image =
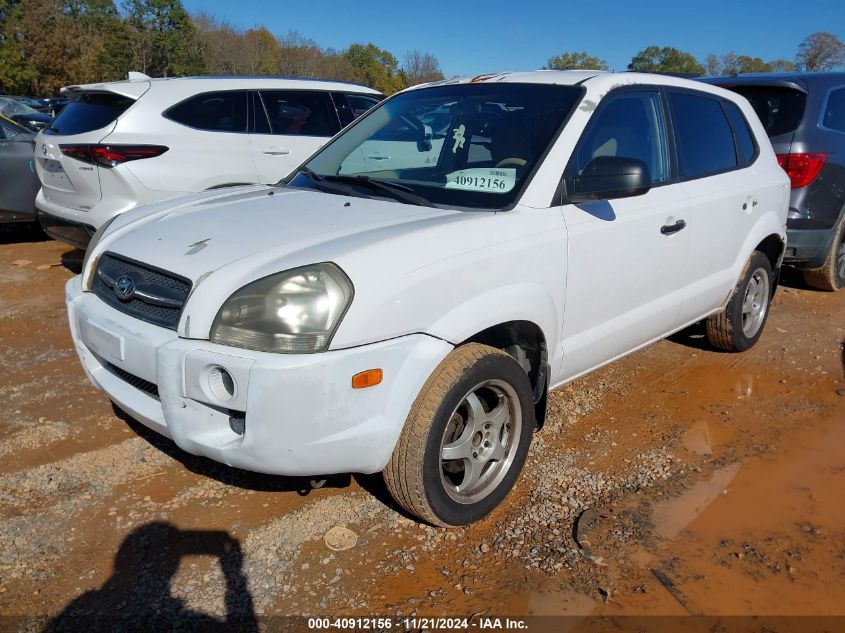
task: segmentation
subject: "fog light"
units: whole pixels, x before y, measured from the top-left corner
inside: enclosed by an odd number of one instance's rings
[[[222,402],[227,402],[234,399],[236,391],[235,381],[229,372],[225,369],[219,366],[213,366],[208,373],[208,383],[211,394],[216,398]]]

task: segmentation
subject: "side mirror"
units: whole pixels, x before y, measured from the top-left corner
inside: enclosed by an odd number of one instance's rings
[[[630,197],[644,194],[649,191],[651,184],[651,178],[649,168],[643,161],[633,158],[610,156],[599,156],[590,161],[581,174],[573,179],[573,191],[569,197],[571,203],[582,202],[603,199],[610,199]]]

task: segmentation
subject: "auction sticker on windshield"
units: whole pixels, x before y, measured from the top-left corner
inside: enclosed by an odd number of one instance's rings
[[[516,169],[476,168],[455,171],[447,174],[445,187],[464,190],[497,193],[505,193],[510,191],[514,188],[516,180]]]

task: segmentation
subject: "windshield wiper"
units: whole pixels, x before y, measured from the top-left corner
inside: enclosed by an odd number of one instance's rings
[[[338,183],[338,184],[327,183],[325,177],[318,174],[309,168],[303,166],[297,170],[311,180],[315,188],[321,191],[346,195],[358,196],[359,194],[355,189]]]
[[[401,184],[386,180],[377,179],[364,175],[334,175],[320,176],[321,179],[333,182],[340,182],[354,184],[359,184],[370,187],[372,189],[386,192],[397,200],[411,204],[422,206],[434,207],[435,205],[425,198],[413,192],[411,188]]]

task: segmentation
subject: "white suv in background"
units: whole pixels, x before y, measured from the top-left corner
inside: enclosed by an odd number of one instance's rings
[[[51,236],[84,249],[96,229],[113,216],[145,203],[189,193],[235,185],[275,183],[288,174],[342,128],[384,98],[370,88],[339,82],[248,77],[203,77],[156,79],[133,73],[127,81],[66,87],[63,91],[73,100],[46,129],[38,135],[35,148],[36,167],[42,186],[35,201],[42,227]]]

